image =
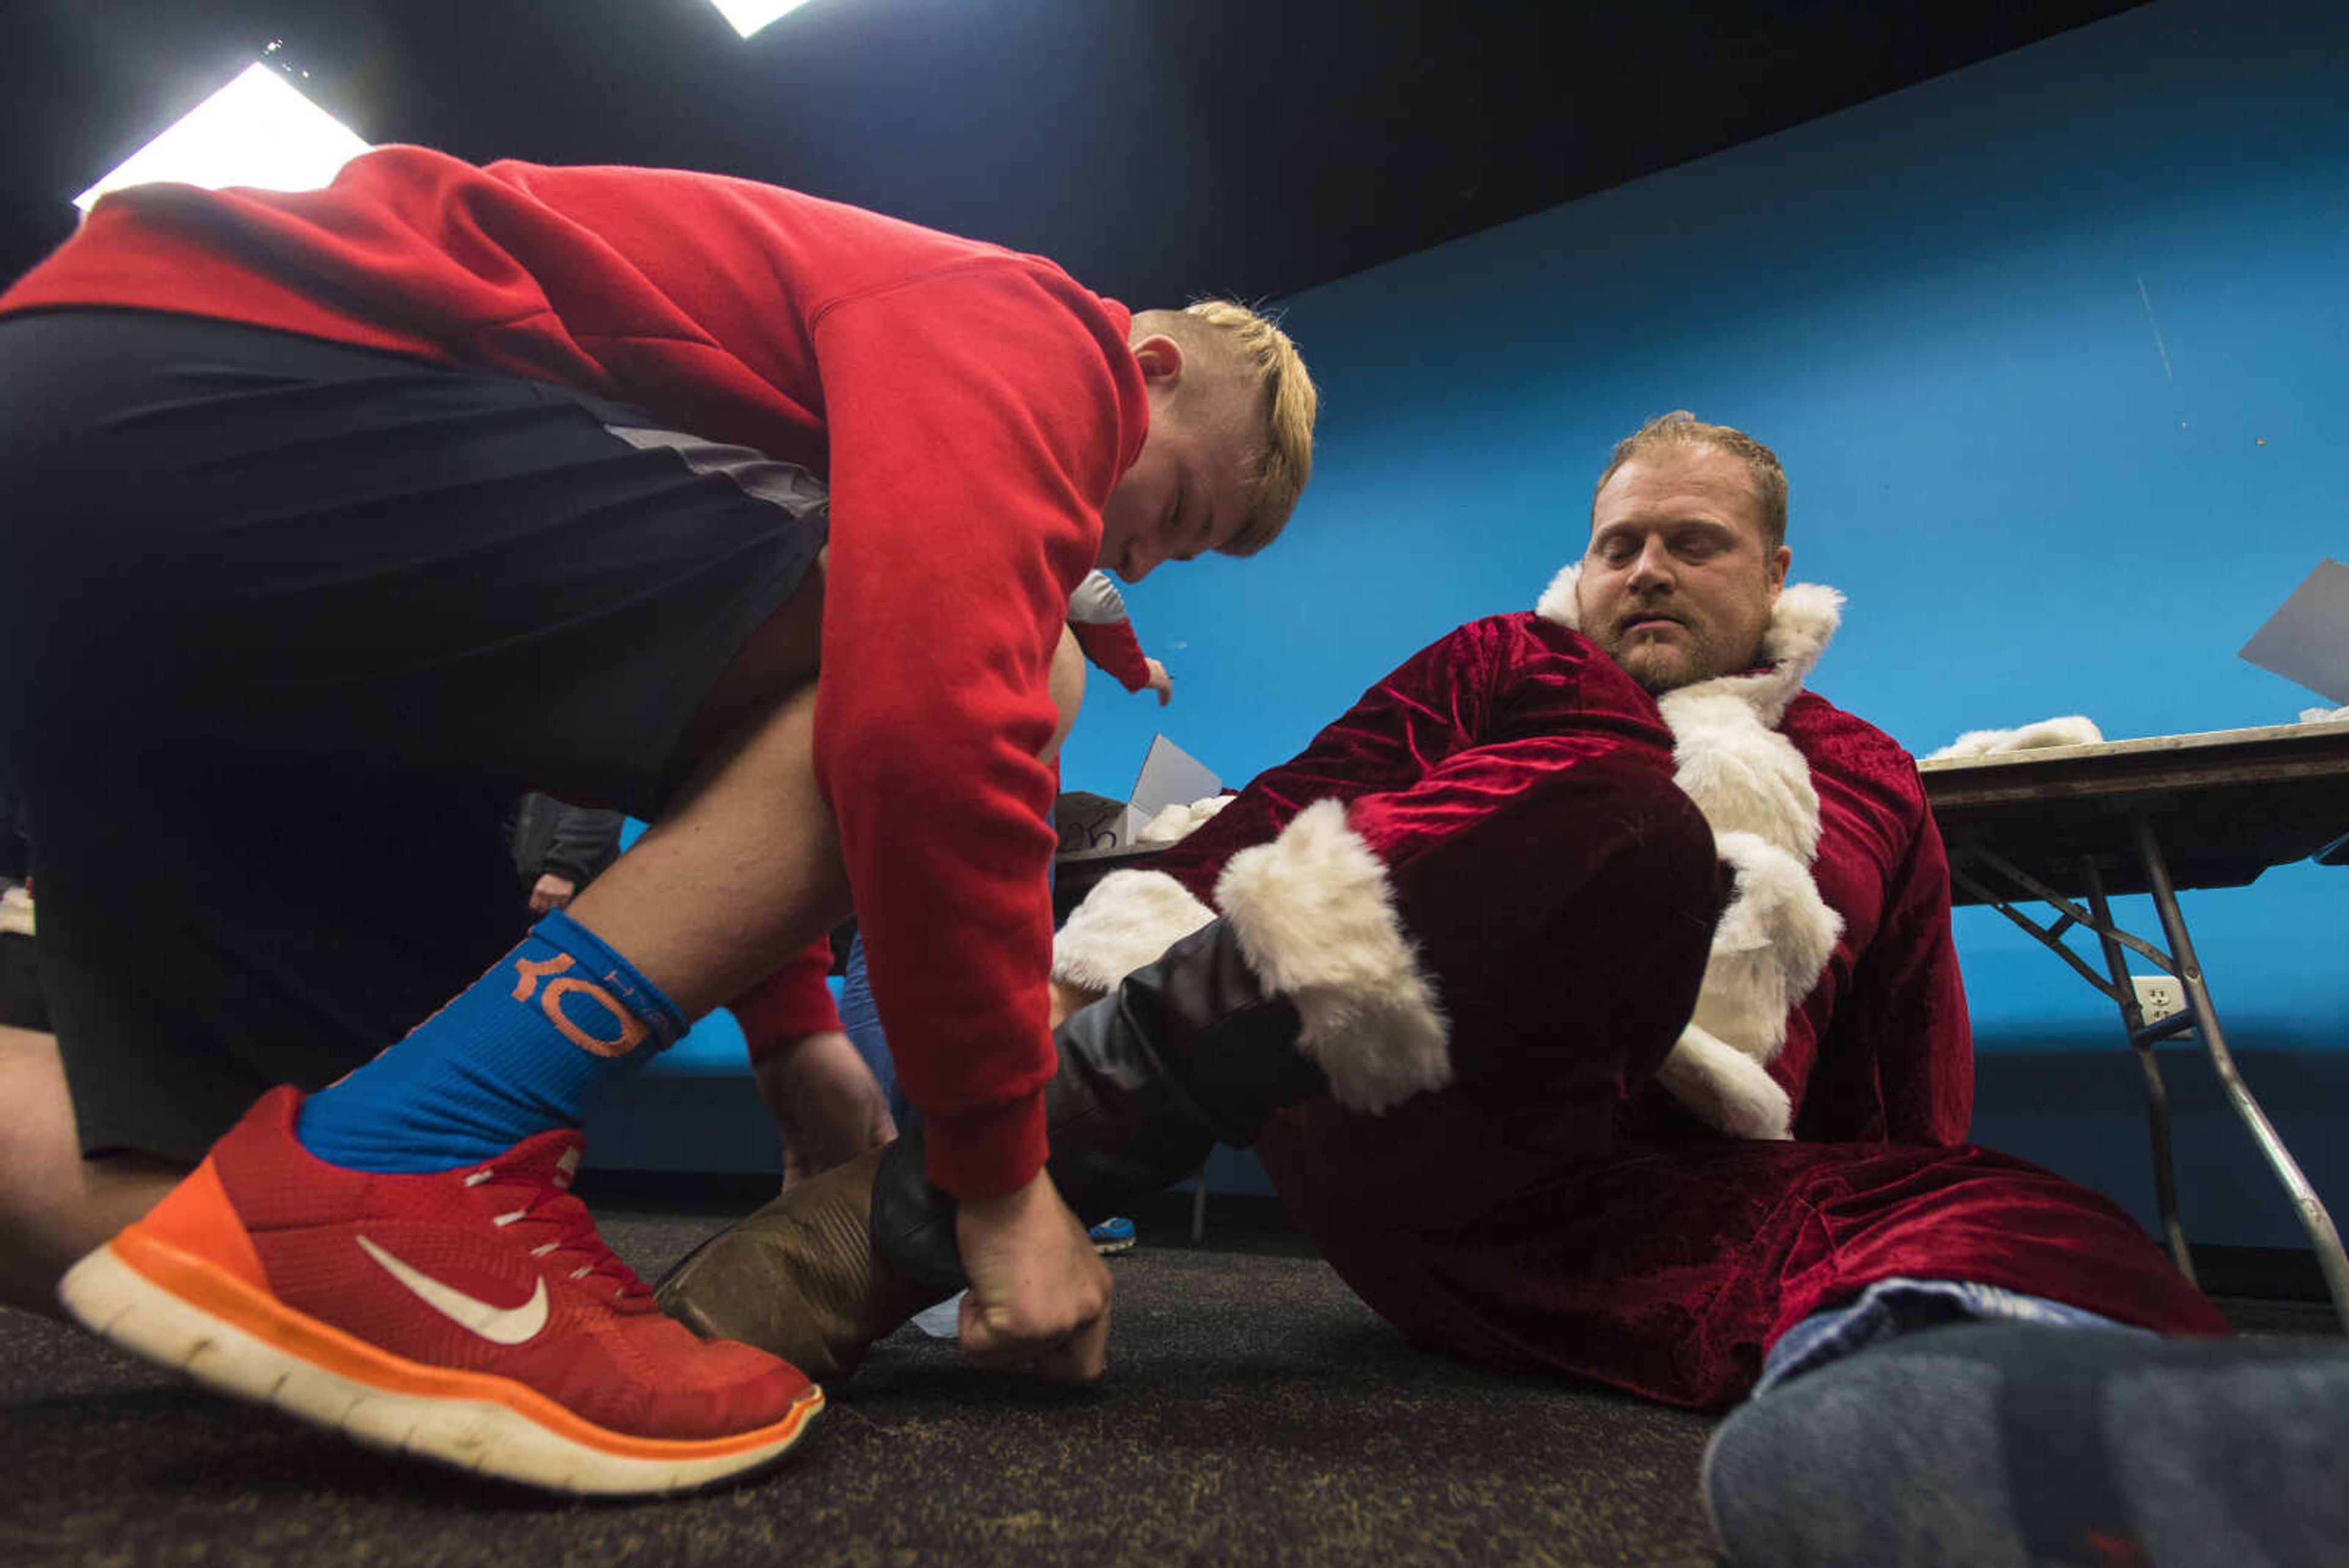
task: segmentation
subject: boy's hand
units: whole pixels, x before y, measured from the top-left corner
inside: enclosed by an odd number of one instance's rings
[[[1056,1381],[1089,1381],[1099,1376],[1105,1364],[1112,1282],[1084,1227],[1061,1201],[1049,1176],[1041,1171],[1027,1187],[1003,1198],[960,1204],[957,1214],[957,1241],[970,1287],[960,1307],[958,1326],[961,1346],[973,1360],[984,1366],[1030,1371]]]

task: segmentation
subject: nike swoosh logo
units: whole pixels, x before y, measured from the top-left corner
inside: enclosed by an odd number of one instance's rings
[[[546,1324],[549,1310],[544,1278],[537,1279],[532,1298],[515,1308],[500,1308],[462,1293],[420,1272],[361,1234],[356,1238],[358,1246],[393,1278],[434,1310],[482,1338],[502,1345],[519,1345],[538,1334]]]

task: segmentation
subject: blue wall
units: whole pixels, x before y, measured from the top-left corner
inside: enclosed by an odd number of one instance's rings
[[[1265,560],[1169,569],[1127,596],[1143,641],[1177,672],[1177,704],[1163,712],[1097,675],[1065,763],[1071,785],[1122,794],[1157,727],[1235,782],[1288,755],[1384,669],[1466,618],[1526,606],[1582,542],[1589,486],[1611,442],[1647,415],[1679,406],[1750,429],[1778,450],[1791,475],[1795,574],[1842,587],[1853,602],[1816,684],[1922,753],[1970,729],[2084,711],[2114,738],[2283,722],[2319,700],[2233,654],[2321,556],[2349,556],[2349,6],[2159,4],[1764,140],[1298,296],[1286,317],[1326,391],[1316,477],[1286,539]],[[2189,894],[2186,909],[2247,1073],[2336,1210],[2349,1210],[2349,873],[2302,866],[2270,872],[2253,891]],[[2151,1213],[2136,1084],[2108,1004],[1994,914],[1961,911],[1960,937],[1984,1065],[1978,1136],[2064,1168]],[[2186,1051],[2172,1054],[2189,1231],[2202,1241],[2294,1246],[2301,1235]],[[2150,934],[2150,908],[2126,900],[2123,920]]]
[[[2234,651],[2322,556],[2349,556],[2349,6],[2248,1],[2156,5],[1794,130],[1299,296],[1287,316],[1325,391],[1316,477],[1285,540],[1264,560],[1170,568],[1127,595],[1143,644],[1176,671],[1176,704],[1163,711],[1096,674],[1064,763],[1068,785],[1123,794],[1159,728],[1234,783],[1288,755],[1389,666],[1467,618],[1525,607],[1582,543],[1589,486],[1611,442],[1648,415],[1678,406],[1747,428],[1778,450],[1791,475],[1795,575],[1839,586],[1853,602],[1816,684],[1921,753],[1969,729],[2085,711],[2115,738],[2284,722],[2317,698],[2235,659]],[[2270,873],[2254,891],[2189,895],[2188,910],[2230,1032],[2334,1209],[2349,1210],[2349,875],[2301,866]],[[1985,1065],[1980,1137],[2056,1165],[2149,1211],[2133,1080],[2106,1004],[1997,917],[1961,911],[1960,936]],[[2229,1127],[2191,1108],[2180,1134],[2192,1232],[2202,1241],[2293,1246],[2299,1234]],[[2172,1075],[2196,1104],[2204,1074],[2189,1054]],[[2004,1079],[2002,1054],[2038,1055]],[[2152,929],[2140,899],[2122,918]]]

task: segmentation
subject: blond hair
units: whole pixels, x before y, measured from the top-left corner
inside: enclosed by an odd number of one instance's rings
[[[1783,545],[1787,521],[1787,481],[1775,452],[1734,427],[1702,422],[1687,410],[1676,410],[1654,417],[1614,446],[1611,459],[1593,490],[1593,511],[1598,495],[1623,465],[1655,452],[1709,445],[1744,462],[1762,510],[1761,524],[1766,549],[1774,551]]]
[[[1275,319],[1235,300],[1206,297],[1179,311],[1150,310],[1134,317],[1135,329],[1172,336],[1187,353],[1204,354],[1216,369],[1236,374],[1253,388],[1260,428],[1247,447],[1241,480],[1249,516],[1220,553],[1243,556],[1259,552],[1280,534],[1311,473],[1312,433],[1318,409],[1318,392],[1297,348]]]

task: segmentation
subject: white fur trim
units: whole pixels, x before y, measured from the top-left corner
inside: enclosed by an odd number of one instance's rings
[[[1819,829],[1819,804],[1806,763],[1791,741],[1758,722],[1754,708],[1733,692],[1692,688],[1665,695],[1658,705],[1674,737],[1675,782],[1698,805],[1716,834],[1750,834],[1806,863],[1815,857]]]
[[[1735,1137],[1788,1137],[1786,1097],[1762,1069],[1784,1044],[1786,1014],[1816,984],[1841,929],[1841,918],[1825,904],[1809,872],[1819,836],[1819,805],[1806,762],[1776,728],[1839,624],[1842,595],[1819,584],[1788,584],[1775,600],[1762,650],[1767,668],[1704,680],[1666,694],[1658,705],[1675,739],[1675,781],[1693,800],[1714,830],[1718,853],[1734,869],[1735,889],[1716,932],[1692,1024],[1658,1075],[1667,1089],[1709,1123]]]
[[[1176,880],[1162,872],[1127,868],[1104,876],[1055,935],[1052,978],[1069,985],[1103,993],[1115,989],[1128,973],[1158,959],[1170,945],[1209,923],[1216,915]]]
[[[1787,1012],[1816,985],[1841,930],[1841,918],[1825,904],[1808,870],[1818,847],[1819,804],[1806,762],[1776,729],[1839,625],[1843,596],[1824,585],[1785,585],[1774,601],[1760,652],[1766,668],[1713,678],[1662,695],[1658,709],[1674,737],[1675,782],[1694,801],[1714,832],[1718,852],[1735,872],[1735,891],[1716,931],[1692,1021],[1658,1073],[1659,1082],[1710,1125],[1737,1137],[1782,1138],[1789,1136],[1789,1099],[1763,1068],[1783,1046]],[[1537,615],[1578,630],[1578,562],[1557,572],[1537,603]]]
[[[2011,752],[2099,743],[2104,738],[2098,727],[2084,715],[2051,717],[2016,729],[1968,731],[1951,743],[1931,753],[1928,760],[1970,757]]]
[[[1537,603],[1535,614],[1572,629],[1580,630],[1577,589],[1580,570],[1579,563],[1572,563],[1562,568],[1553,578]]]
[[[1656,1075],[1658,1082],[1709,1125],[1738,1137],[1782,1140],[1791,1137],[1792,1106],[1785,1090],[1756,1063],[1694,1025],[1686,1030]]]
[[[1213,795],[1187,804],[1170,804],[1154,815],[1133,836],[1137,845],[1172,844],[1178,841],[1208,821],[1235,797],[1227,795]]]
[[[1300,1049],[1321,1067],[1339,1105],[1374,1114],[1452,1080],[1446,1026],[1396,914],[1383,865],[1349,825],[1341,804],[1327,799],[1306,807],[1275,839],[1233,855],[1218,879],[1215,897],[1253,971],[1268,988],[1288,995],[1301,1013]]]
[[[1813,583],[1792,583],[1785,585],[1774,605],[1763,648],[1764,658],[1777,664],[1795,667],[1794,688],[1797,690],[1816,665],[1838,626],[1845,596],[1829,586]]]
[[[1692,1023],[1757,1063],[1770,1061],[1783,1043],[1787,1012],[1806,995],[1824,969],[1843,926],[1840,917],[1825,903],[1806,868],[1785,852],[1750,835],[1732,832],[1718,836],[1715,847],[1736,874],[1733,895],[1716,929],[1710,960]]]
[[[1789,1100],[1764,1068],[1784,1044],[1786,1014],[1816,982],[1841,931],[1842,919],[1824,902],[1806,867],[1790,854],[1750,834],[1731,832],[1717,836],[1716,850],[1735,872],[1735,890],[1715,932],[1694,1015],[1657,1074],[1659,1082],[1709,1125],[1737,1137],[1771,1138],[1791,1137]]]

